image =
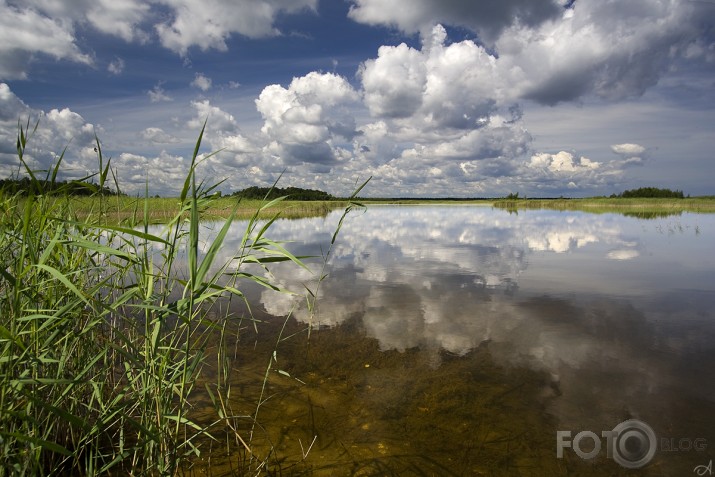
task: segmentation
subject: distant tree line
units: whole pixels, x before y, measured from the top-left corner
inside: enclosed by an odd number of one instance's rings
[[[284,188],[276,187],[273,188],[253,186],[236,192],[230,195],[247,199],[257,199],[261,200],[267,197],[269,200],[288,195],[290,200],[316,201],[322,201],[333,200],[336,198],[328,193],[320,190],[306,189],[295,187],[288,187]]]
[[[627,190],[622,193],[617,195],[615,194],[611,195],[611,198],[684,198],[684,195],[682,191],[678,190],[663,189],[654,187],[643,187],[637,189]]]
[[[59,194],[81,196],[88,196],[100,194],[100,192],[106,195],[124,195],[123,193],[112,190],[106,186],[102,188],[98,185],[90,182],[70,180],[71,181],[51,181],[38,179],[35,182],[28,177],[24,177],[19,179],[14,178],[4,179],[0,179],[0,189],[6,193],[15,194],[26,195],[31,191],[40,194],[52,193]]]

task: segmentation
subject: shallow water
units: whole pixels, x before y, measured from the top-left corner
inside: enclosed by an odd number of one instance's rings
[[[715,215],[686,214],[646,219],[615,214],[531,210],[514,213],[482,206],[371,206],[368,211],[350,214],[331,253],[315,314],[309,313],[302,298],[263,289],[245,288],[261,322],[258,333],[243,331],[237,344],[230,405],[235,415],[254,415],[267,365],[272,365],[256,427],[248,417],[234,420],[244,436],[251,435],[256,459],[266,460],[265,470],[287,475],[694,475],[713,458],[715,443],[715,249]],[[324,255],[341,214],[333,213],[326,218],[278,221],[269,235],[273,239],[293,241],[288,248],[300,255]],[[565,445],[562,458],[557,458],[557,431],[571,431],[570,444],[582,430],[600,435],[628,419],[638,419],[625,427],[642,438],[645,424],[653,429],[655,440],[634,439],[609,459],[606,438],[599,439],[602,450],[586,461]],[[230,475],[246,463],[247,453],[226,454],[216,442],[194,467],[198,474]],[[269,267],[274,279],[297,292],[314,286],[321,261],[315,260],[312,273],[280,265]],[[239,242],[243,225],[237,223],[221,253],[227,261]],[[210,415],[207,396],[196,395],[194,415],[200,420]],[[655,453],[643,467],[629,471],[652,446]],[[595,449],[588,435],[577,443],[582,454]],[[283,336],[296,335],[275,345],[284,323]],[[210,237],[211,224],[201,231]]]

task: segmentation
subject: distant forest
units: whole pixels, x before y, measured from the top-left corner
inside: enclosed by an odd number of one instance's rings
[[[100,194],[99,185],[90,182],[80,181],[56,181],[40,180],[32,181],[29,177],[18,178],[0,179],[0,191],[11,194],[27,195],[31,190],[36,194],[43,194],[52,193],[60,195],[89,196]],[[231,196],[249,199],[256,199],[263,200],[267,194],[269,200],[288,195],[290,200],[319,201],[336,200],[334,196],[323,191],[293,187],[282,188],[278,187],[273,188],[252,186],[248,188],[235,192]],[[105,195],[127,195],[120,191],[118,192],[105,187],[101,191]]]
[[[253,186],[236,192],[230,195],[242,198],[251,199],[264,199],[268,195],[268,200],[286,196],[291,200],[314,201],[321,201],[334,200],[335,197],[323,191],[310,189],[306,189],[295,187],[289,187],[285,188],[275,187],[273,188]]]
[[[93,183],[82,181],[54,181],[42,180],[32,181],[29,177],[24,177],[20,179],[0,179],[0,190],[12,194],[17,194],[26,195],[32,191],[37,194],[45,194],[50,193],[81,196],[89,196],[98,194],[101,192],[106,195],[126,195],[110,189],[106,186],[100,189],[99,185]]]
[[[622,193],[617,195],[615,194],[611,195],[612,198],[684,198],[683,192],[678,190],[663,189],[654,187],[645,187],[631,190],[627,190]]]
[[[102,193],[106,195],[127,195],[120,191],[115,191],[105,186],[100,192],[100,185],[84,181],[54,181],[40,180],[32,181],[29,177],[18,178],[0,179],[0,191],[7,193],[25,195],[32,191],[37,194],[52,193],[56,194],[82,196],[90,196]],[[328,201],[339,199],[324,191],[297,187],[275,188],[253,186],[232,193],[230,196],[242,198],[262,200],[266,198],[270,200],[287,195],[290,200],[309,201]],[[638,189],[626,190],[620,194],[612,194],[610,198],[671,198],[679,199],[685,197],[683,191],[664,188],[648,187],[643,187]],[[511,200],[520,198],[518,193],[505,197]],[[460,200],[458,197],[451,200]],[[441,200],[450,200],[442,198]]]

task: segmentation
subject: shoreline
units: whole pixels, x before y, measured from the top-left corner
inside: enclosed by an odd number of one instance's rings
[[[508,199],[435,199],[417,198],[413,199],[359,198],[353,201],[368,206],[402,205],[407,206],[436,205],[489,206],[513,212],[520,210],[578,210],[591,213],[657,214],[698,213],[715,213],[715,197],[695,197],[678,199],[640,198],[600,198]],[[65,198],[79,218],[93,218],[101,222],[128,224],[144,222],[145,212],[147,222],[157,224],[173,220],[180,211],[180,198],[145,198],[108,196],[101,199],[96,197],[69,197]],[[276,214],[283,219],[294,219],[325,216],[335,210],[343,209],[351,203],[347,198],[328,201],[304,201],[290,200],[274,201],[264,208],[269,203],[258,200],[242,199],[239,204],[235,218],[239,220],[252,218],[260,208],[259,218],[273,218]],[[202,219],[207,220],[228,218],[236,203],[236,197],[222,197],[211,201],[210,205],[200,210]]]

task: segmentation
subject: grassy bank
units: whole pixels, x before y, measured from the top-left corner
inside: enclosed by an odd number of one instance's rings
[[[480,205],[491,205],[495,199],[485,198],[366,198],[361,200],[365,205],[374,204],[399,205],[440,205],[457,204]]]
[[[182,209],[182,202],[179,197],[167,198],[138,198],[123,196],[106,197],[100,209],[98,196],[92,197],[66,197],[58,200],[69,201],[73,210],[83,219],[99,218],[114,223],[135,223],[143,219],[146,207],[146,219],[151,223],[166,223],[175,217]],[[210,202],[199,212],[203,220],[224,219],[234,214],[235,219],[243,220],[251,218],[257,210],[260,210],[259,217],[263,219],[279,214],[281,218],[298,218],[324,216],[335,209],[343,209],[349,205],[349,201],[298,201],[289,199],[267,202],[251,199],[238,199],[234,197],[212,197]]]
[[[234,315],[231,301],[251,307],[241,289],[248,283],[287,292],[264,271],[275,262],[290,262],[297,268],[306,268],[305,257],[296,257],[268,236],[279,210],[292,210],[283,200],[249,204],[219,199],[211,193],[215,189],[196,180],[201,131],[179,199],[131,199],[98,194],[88,199],[67,198],[59,187],[56,194],[42,194],[39,176],[53,183],[62,165],[62,155],[48,171],[32,171],[23,155],[29,141],[27,129],[20,128],[17,141],[18,161],[34,184],[24,196],[0,191],[0,319],[0,475],[177,475],[187,460],[198,458],[205,451],[198,443],[221,435],[222,446],[243,450],[241,468],[255,475],[266,463],[252,453],[252,435],[232,425],[239,419],[258,427],[258,400],[254,414],[236,416],[225,404],[233,392],[228,372],[241,372],[228,333],[242,333],[260,326],[250,313]],[[249,216],[238,248],[232,251],[228,264],[216,261],[230,225],[251,207],[256,207]],[[200,424],[191,421],[191,396],[201,382],[212,404],[212,418]],[[200,221],[212,217],[226,218],[215,238],[206,244]],[[97,140],[99,191],[105,190],[111,169]],[[306,300],[312,304],[325,270],[306,287]],[[269,355],[266,375],[280,371]],[[337,235],[336,231],[322,258],[326,262]],[[150,223],[163,222],[160,232],[153,232]],[[130,225],[119,225],[119,219],[129,219]]]
[[[474,205],[491,206],[508,210],[531,209],[578,210],[596,213],[621,213],[629,215],[647,216],[670,215],[683,212],[706,213],[715,213],[715,197],[696,197],[679,199],[639,198],[586,198],[564,199],[465,199],[396,198],[361,199],[361,203],[367,206],[372,205]],[[71,208],[81,219],[102,221],[117,224],[129,224],[138,223],[146,219],[149,223],[158,224],[170,222],[182,209],[182,203],[179,197],[168,198],[162,197],[139,198],[124,196],[114,196],[102,198],[101,205],[99,196],[85,197],[70,197],[56,197],[60,203],[67,202],[66,206]],[[325,201],[303,201],[286,199],[268,204],[259,200],[230,197],[213,197],[200,212],[202,220],[225,219],[233,213],[235,219],[248,220],[259,209],[259,218],[266,219],[278,214],[287,219],[323,216],[334,210],[347,208],[350,203],[350,199]]]
[[[595,213],[620,213],[637,215],[641,214],[645,216],[662,214],[666,215],[683,212],[706,213],[715,213],[715,197],[696,197],[679,199],[655,198],[594,198],[572,199],[522,199],[512,200],[502,199],[493,201],[493,206],[509,210],[530,209],[577,210]]]

